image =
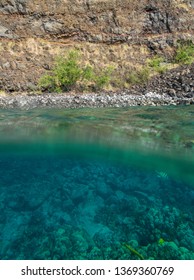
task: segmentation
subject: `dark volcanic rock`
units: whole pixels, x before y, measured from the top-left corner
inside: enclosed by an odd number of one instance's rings
[[[156,76],[152,79],[145,85],[142,87],[138,87],[139,92],[140,91],[147,92],[153,91],[159,94],[165,94],[171,97],[183,98],[193,98],[194,96],[194,64],[190,65],[181,66],[175,69],[166,72],[165,74]]]

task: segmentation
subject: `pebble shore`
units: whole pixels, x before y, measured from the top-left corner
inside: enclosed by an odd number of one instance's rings
[[[29,95],[31,94],[25,95],[20,94],[12,96],[0,96],[0,109],[22,109],[45,108],[79,108],[88,107],[93,108],[98,107],[116,107],[139,106],[152,106],[175,105],[185,105],[194,104],[194,97],[186,98],[184,97],[170,96],[166,94],[159,94],[155,92],[148,92],[144,94],[133,94],[126,92],[119,93],[105,92],[100,93],[74,94],[55,94]]]

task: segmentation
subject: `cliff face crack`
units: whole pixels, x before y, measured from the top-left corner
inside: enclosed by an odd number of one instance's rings
[[[116,27],[119,27],[119,24],[117,18],[116,11],[114,10],[113,9],[112,14],[113,21]]]
[[[89,12],[90,8],[89,0],[86,0],[86,6]]]
[[[164,11],[156,10],[154,11],[149,11],[145,20],[144,31],[146,33],[151,33],[156,34],[169,32],[170,33],[173,31],[178,30],[179,22],[179,21],[178,17],[175,17],[168,12]]]
[[[168,32],[172,32],[171,27],[170,20],[172,23],[172,19],[171,21],[168,13],[167,11],[166,16],[166,28]]]

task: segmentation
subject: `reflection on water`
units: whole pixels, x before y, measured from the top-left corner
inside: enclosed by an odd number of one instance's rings
[[[0,242],[0,259],[7,259],[171,259],[194,259],[194,124],[193,120],[194,106],[153,108],[148,107],[124,108],[85,109],[14,111],[0,110]]]

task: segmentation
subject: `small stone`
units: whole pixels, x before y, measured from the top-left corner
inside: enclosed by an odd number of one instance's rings
[[[176,91],[173,89],[169,89],[168,94],[168,95],[172,97],[176,96]]]
[[[7,62],[2,65],[3,69],[9,69],[11,65],[9,64],[11,63]]]
[[[185,86],[184,88],[185,92],[189,92],[190,88],[189,86]]]
[[[43,24],[43,25],[46,32],[53,33],[57,33],[61,32],[62,28],[63,28],[63,24],[56,21],[49,21]]]

